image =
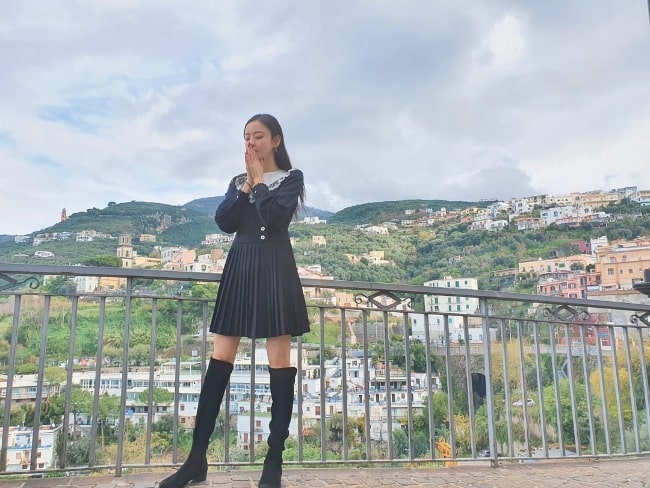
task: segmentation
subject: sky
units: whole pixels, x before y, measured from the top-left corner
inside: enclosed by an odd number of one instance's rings
[[[68,214],[133,200],[181,205],[198,198],[223,195],[231,178],[244,171],[243,127],[253,113],[272,113],[281,122],[292,163],[304,172],[308,206],[332,211],[367,202],[409,199],[480,200],[630,187],[650,190],[650,24],[646,0],[568,0],[564,1],[492,0],[255,0],[92,0],[31,0],[27,2],[3,1],[0,25],[0,234],[27,234],[56,224],[64,207]]]

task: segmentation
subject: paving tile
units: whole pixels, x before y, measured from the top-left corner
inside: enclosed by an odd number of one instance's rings
[[[530,488],[554,486],[582,488],[586,486],[637,488],[650,488],[650,457],[607,460],[543,462],[527,464],[511,464],[503,462],[496,469],[488,465],[468,464],[445,468],[440,467],[390,468],[373,467],[355,468],[323,468],[305,469],[293,468],[285,470],[283,484],[284,488],[310,487],[359,488],[400,487],[417,488],[423,487],[466,488]],[[0,479],[0,488],[156,488],[159,481],[169,474],[157,471],[128,474],[121,477],[101,476],[90,476],[47,478],[26,478]],[[240,469],[228,471],[210,471],[206,482],[192,486],[198,488],[256,488],[261,471]]]

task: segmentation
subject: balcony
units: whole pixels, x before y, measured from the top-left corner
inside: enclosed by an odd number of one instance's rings
[[[299,371],[291,434],[285,453],[287,468],[425,467],[434,470],[450,464],[492,467],[542,461],[571,464],[581,460],[633,458],[650,453],[648,327],[650,323],[650,302],[628,303],[421,286],[304,279],[303,284],[335,295],[338,290],[355,290],[355,306],[337,306],[318,301],[309,304],[313,332],[294,341],[292,354]],[[186,458],[200,382],[211,348],[207,327],[214,297],[199,294],[206,284],[218,284],[219,274],[83,267],[0,265],[0,392],[2,400],[0,474],[51,475],[96,473],[124,476],[139,472],[167,472]],[[242,471],[261,467],[264,451],[257,420],[268,419],[268,381],[262,342],[242,341],[237,362],[241,367],[227,394],[209,455],[211,468]],[[421,309],[425,295],[475,298],[481,306],[471,314],[430,312]],[[54,289],[46,284],[83,276],[107,277],[124,282],[123,288],[93,292]],[[464,326],[449,330],[450,317]],[[372,385],[382,381],[380,399]],[[523,397],[532,401],[512,406]]]

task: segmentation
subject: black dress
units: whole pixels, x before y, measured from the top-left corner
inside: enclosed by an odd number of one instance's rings
[[[303,174],[299,169],[264,175],[276,177],[272,183],[255,185],[249,194],[240,191],[246,179],[245,173],[232,179],[224,200],[216,210],[215,221],[222,230],[236,235],[226,260],[211,322],[210,331],[221,335],[241,337],[262,338],[286,335],[298,336],[310,330],[305,301],[288,233],[288,227],[293,217],[303,185]]]

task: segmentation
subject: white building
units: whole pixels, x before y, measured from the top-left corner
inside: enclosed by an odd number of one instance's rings
[[[93,276],[76,276],[72,278],[76,284],[77,288],[77,292],[82,293],[92,293],[96,291],[99,287],[99,277]]]
[[[540,211],[540,217],[546,226],[567,219],[575,218],[579,221],[589,218],[594,214],[592,207],[579,206],[577,207],[571,206],[564,206],[560,207],[555,207]]]
[[[7,459],[6,471],[11,472],[26,472],[31,470],[31,456],[33,441],[33,428],[9,427],[8,436],[8,440],[6,448],[6,461]],[[37,452],[36,469],[42,470],[56,467],[56,441],[62,426],[40,426],[38,429],[38,445]],[[0,426],[0,448],[5,451],[5,446],[2,445],[3,432],[3,428]]]
[[[306,216],[303,221],[303,223],[308,224],[325,224],[327,220],[323,220],[316,216],[308,217]]]
[[[234,241],[234,235],[228,235],[217,233],[213,233],[215,234],[210,234],[206,235],[204,240],[202,242],[203,245],[213,245],[226,243]]]
[[[650,205],[650,190],[642,190],[640,191],[635,191],[631,193],[629,197],[631,201],[635,202],[642,206]]]
[[[363,227],[363,231],[370,233],[373,233],[381,235],[387,235],[389,234],[389,230],[386,226],[382,225],[371,225],[373,226],[368,226],[364,228]]]
[[[172,261],[177,255],[181,254],[188,249],[181,247],[163,247],[160,251],[161,255],[160,259],[162,264],[167,263]]]
[[[269,424],[271,419],[270,412],[270,403],[263,405],[260,409],[256,409],[255,416],[255,423],[253,427],[253,443],[256,445],[263,443],[267,438],[270,432]],[[251,429],[251,418],[249,414],[244,413],[237,415],[237,445],[240,449],[249,450]],[[294,404],[293,414],[289,427],[289,436],[298,436],[296,408]]]
[[[37,394],[37,374],[26,374],[24,375],[15,375],[13,379],[11,396],[12,402],[12,408],[23,403],[35,404]],[[59,385],[51,385],[47,383],[42,383],[41,400],[44,401],[49,397],[59,393]],[[5,399],[7,396],[7,377],[4,375],[0,375],[0,398]]]
[[[590,245],[591,255],[595,257],[597,254],[598,248],[608,246],[608,240],[607,236],[601,236],[598,238],[594,238],[590,239]]]
[[[425,295],[424,299],[425,305],[425,312],[430,312],[429,319],[430,328],[437,331],[444,330],[444,319],[448,320],[449,342],[458,342],[464,340],[464,321],[466,315],[476,315],[479,310],[479,298],[471,297],[436,295]],[[425,282],[424,286],[459,289],[478,290],[478,280],[474,278],[453,278],[449,276],[442,279]],[[477,343],[484,342],[480,317],[469,317],[467,321],[469,330],[470,342]],[[432,336],[432,340],[439,339],[444,345],[444,338],[442,333],[438,338]]]

